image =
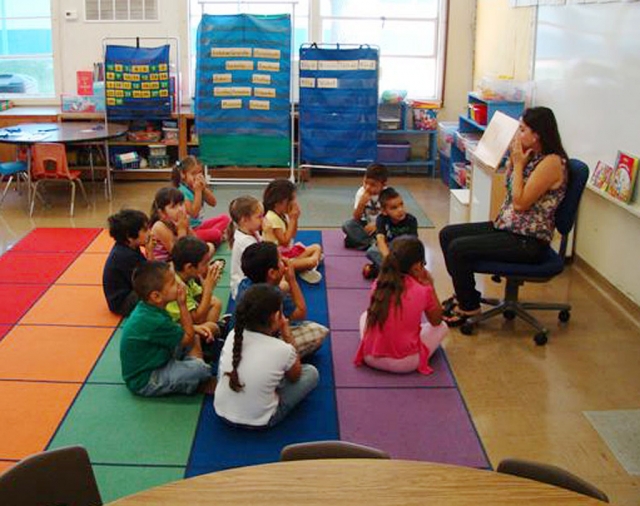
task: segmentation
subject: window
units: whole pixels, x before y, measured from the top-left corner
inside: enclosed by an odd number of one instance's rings
[[[157,0],[85,0],[85,19],[88,21],[154,21],[158,20],[158,11]]]
[[[17,0],[0,0],[0,97],[6,98],[41,97],[53,97],[55,93],[50,0],[30,0],[29,2]]]
[[[406,90],[409,97],[436,100],[442,97],[447,0],[338,0],[301,0],[296,6],[296,16],[294,22],[294,59],[297,60],[300,44],[313,41],[329,44],[369,44],[380,47],[380,92],[389,89]],[[237,13],[268,14],[291,12],[290,4],[284,1],[280,4],[270,1],[251,0],[247,2],[226,3],[202,0],[190,0],[190,74],[195,75],[196,42],[197,30],[201,14],[233,14]]]

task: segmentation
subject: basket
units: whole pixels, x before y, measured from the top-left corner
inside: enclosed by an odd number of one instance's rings
[[[140,158],[137,152],[127,152],[129,153],[114,154],[114,167],[117,169],[136,169],[140,168]]]
[[[162,132],[158,131],[153,131],[141,130],[139,131],[132,131],[128,132],[127,136],[129,141],[134,142],[157,142],[161,140]]]

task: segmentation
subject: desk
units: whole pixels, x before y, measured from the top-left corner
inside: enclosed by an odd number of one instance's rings
[[[511,505],[515,504],[576,505],[603,505],[600,501],[562,489],[512,476],[469,468],[430,463],[396,460],[343,459],[339,460],[314,460],[278,463],[246,467],[204,475],[171,483],[132,495],[114,502],[108,506],[138,506],[299,505],[403,505]]]
[[[0,134],[9,133],[9,135],[0,135],[0,143],[30,146],[40,142],[69,144],[80,143],[100,143],[104,142],[106,158],[106,182],[108,199],[111,199],[112,191],[111,171],[109,166],[107,140],[124,135],[127,131],[127,126],[111,123],[105,126],[104,122],[71,122],[67,123],[23,123],[12,126],[6,126],[0,130]],[[28,197],[30,202],[31,183],[29,184]]]

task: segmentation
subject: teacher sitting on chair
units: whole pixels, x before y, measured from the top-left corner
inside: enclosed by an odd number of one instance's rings
[[[506,197],[495,221],[450,225],[443,228],[440,233],[440,242],[446,265],[455,289],[455,295],[443,303],[445,320],[449,326],[460,326],[470,317],[480,313],[481,293],[476,289],[472,263],[479,260],[519,263],[535,263],[542,260],[542,256],[552,239],[555,226],[554,219],[556,209],[564,197],[567,184],[567,155],[562,145],[555,117],[552,110],[543,106],[526,109],[521,119],[519,129],[511,145],[506,176]]]

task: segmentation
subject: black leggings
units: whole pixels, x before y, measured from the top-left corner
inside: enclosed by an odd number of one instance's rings
[[[452,279],[460,309],[467,311],[473,311],[480,308],[481,293],[476,290],[473,266],[474,261],[484,260],[515,263],[536,263],[542,261],[544,252],[548,246],[545,242],[535,238],[516,234],[506,231],[496,229],[492,222],[481,222],[445,226],[440,232],[439,238],[447,269]]]

